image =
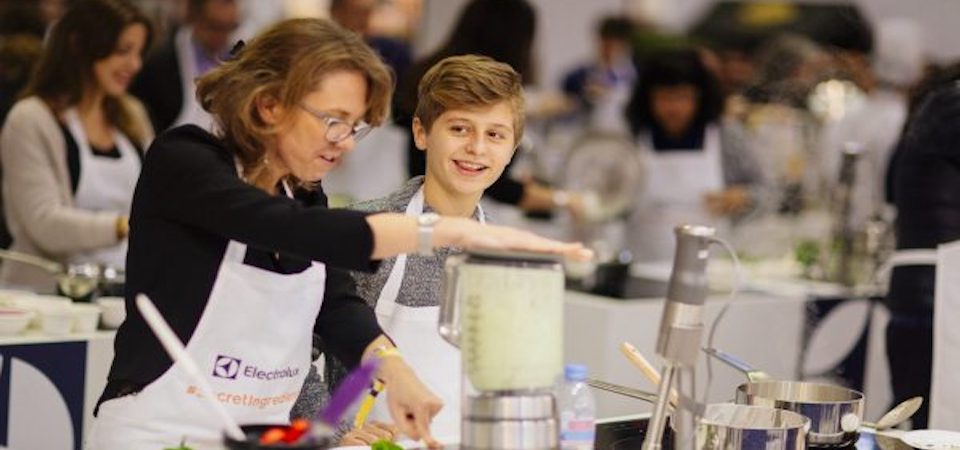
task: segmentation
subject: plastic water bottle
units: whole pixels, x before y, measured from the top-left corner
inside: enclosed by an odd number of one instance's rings
[[[587,375],[587,367],[579,364],[567,364],[565,368],[564,375],[565,381],[558,394],[558,403],[560,411],[560,442],[562,450],[592,450],[594,446],[595,433],[596,405],[593,394],[586,383]]]

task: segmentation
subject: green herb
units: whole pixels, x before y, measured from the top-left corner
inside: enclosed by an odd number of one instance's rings
[[[816,241],[806,240],[797,244],[795,251],[795,259],[803,266],[808,268],[814,265],[818,261],[820,249],[819,245]]]
[[[185,442],[185,438],[183,438],[180,443],[178,447],[168,448],[163,449],[165,450],[194,450],[190,447],[186,446]]]
[[[371,445],[371,450],[404,450],[402,447],[391,441],[386,439],[382,439],[375,442]]]

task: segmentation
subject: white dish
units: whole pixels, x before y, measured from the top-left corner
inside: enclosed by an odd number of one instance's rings
[[[5,306],[15,306],[14,303],[16,303],[18,298],[29,297],[34,297],[36,294],[28,291],[4,289],[0,289],[0,305]]]
[[[955,431],[937,430],[931,430],[917,430],[906,432],[901,436],[901,440],[905,443],[918,449],[932,450],[949,449],[956,449],[960,448],[960,432]]]
[[[125,305],[125,299],[122,297],[100,297],[96,302],[102,312],[101,321],[103,328],[110,329],[117,329],[125,319],[126,314]]]
[[[11,336],[20,334],[24,331],[34,314],[32,311],[13,307],[0,307],[0,336]]]
[[[91,333],[96,331],[99,321],[101,313],[99,306],[90,304],[73,304],[72,308],[74,320],[72,328],[74,332],[81,333]]]
[[[67,304],[65,305],[45,305],[40,308],[40,329],[45,335],[58,336],[69,334],[74,327],[75,315],[72,305]]]
[[[28,327],[32,329],[41,329],[41,316],[45,310],[63,308],[68,308],[73,302],[68,298],[59,296],[45,295],[27,295],[29,296],[14,297],[9,300],[11,306],[33,311],[34,315],[30,322]]]

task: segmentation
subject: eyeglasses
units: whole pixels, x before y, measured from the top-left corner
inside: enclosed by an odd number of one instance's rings
[[[373,128],[367,123],[363,121],[353,124],[328,114],[314,109],[304,104],[298,105],[305,111],[324,122],[327,128],[325,138],[331,143],[338,143],[352,136],[356,142],[368,134]]]

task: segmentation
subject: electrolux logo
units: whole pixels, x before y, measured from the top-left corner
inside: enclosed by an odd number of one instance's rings
[[[239,377],[247,378],[265,381],[271,381],[286,378],[293,378],[300,374],[300,368],[294,367],[288,367],[270,370],[261,368],[252,364],[243,365],[242,360],[234,357],[223,355],[217,355],[212,373],[214,377],[235,380]]]
[[[242,362],[240,359],[222,355],[218,355],[216,358],[213,372],[213,376],[221,378],[232,379],[236,379]]]

